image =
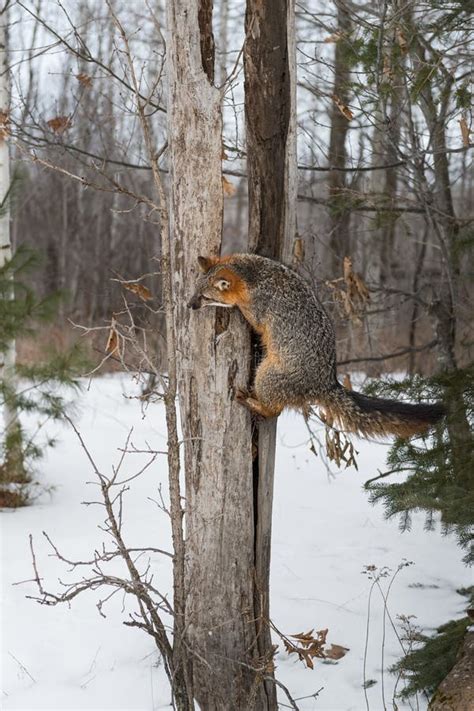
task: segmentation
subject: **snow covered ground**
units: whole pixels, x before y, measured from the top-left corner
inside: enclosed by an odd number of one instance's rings
[[[338,663],[316,663],[312,672],[281,649],[276,657],[278,677],[296,697],[310,697],[297,702],[304,711],[362,711],[367,708],[363,689],[368,600],[371,580],[362,572],[365,566],[389,567],[393,571],[406,559],[415,563],[401,570],[394,582],[388,603],[389,616],[416,615],[416,623],[426,630],[462,613],[463,600],[454,590],[472,582],[471,573],[461,564],[461,554],[452,538],[423,530],[424,516],[415,517],[411,532],[400,534],[397,521],[385,521],[381,506],[371,507],[362,485],[383,467],[387,446],[357,441],[359,473],[352,468],[329,478],[320,461],[309,450],[304,422],[295,413],[280,417],[274,511],[271,614],[277,628],[288,634],[329,627],[328,640],[351,649]],[[32,507],[0,513],[2,606],[1,619],[2,656],[0,689],[2,709],[84,709],[100,711],[115,709],[151,710],[170,708],[170,696],[165,674],[151,639],[139,630],[122,626],[128,607],[117,594],[106,604],[102,618],[96,607],[100,593],[82,594],[68,606],[44,607],[25,597],[35,594],[28,537],[33,534],[38,565],[45,587],[56,592],[63,581],[78,578],[55,559],[41,531],[45,530],[67,558],[88,559],[106,535],[98,528],[105,516],[97,505],[84,506],[81,502],[96,499],[97,489],[92,470],[71,428],[55,426],[60,442],[41,464],[43,483],[55,488]],[[80,398],[74,418],[98,466],[109,472],[133,426],[132,441],[137,448],[164,449],[166,439],[162,405],[150,405],[145,416],[138,401],[127,396],[137,394],[137,385],[129,378],[114,376],[94,380]],[[160,481],[166,493],[166,462],[162,456],[140,477],[133,481],[126,499],[126,537],[129,545],[170,547],[167,519],[155,502]],[[375,588],[371,604],[365,678],[376,682],[367,691],[370,711],[379,710],[391,708],[394,679],[386,670],[400,655],[400,645],[384,611],[381,593]],[[160,589],[170,589],[170,572],[166,557],[155,555],[151,560]],[[137,454],[128,456],[123,475],[139,470],[144,456]],[[426,709],[426,700],[419,699],[419,710]],[[386,589],[391,577],[381,580]],[[317,699],[310,696],[322,688]]]

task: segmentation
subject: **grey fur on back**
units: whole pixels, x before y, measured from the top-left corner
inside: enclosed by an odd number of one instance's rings
[[[278,379],[278,386],[287,390],[288,405],[296,397],[295,406],[303,398],[315,401],[337,387],[335,334],[332,322],[324,308],[312,289],[296,272],[281,264],[266,258],[255,255],[234,255],[231,265],[234,271],[245,280],[250,290],[252,301],[252,312],[257,321],[267,326],[272,334],[272,346],[281,356],[281,371],[287,378]]]

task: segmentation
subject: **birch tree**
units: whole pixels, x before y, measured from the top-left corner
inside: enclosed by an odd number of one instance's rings
[[[7,0],[3,5],[0,11],[0,270],[12,259],[12,248],[10,224],[10,209],[9,205],[11,192],[10,161],[8,138],[10,117],[9,67],[8,58],[8,11],[11,0]],[[16,408],[10,397],[5,396],[3,404],[4,435],[5,439],[4,452],[4,462],[0,470],[0,483],[25,481],[21,441],[21,432]],[[3,344],[0,353],[0,381],[5,384],[4,392],[11,391],[15,388],[15,356],[16,352],[15,339],[11,338],[7,343]],[[10,293],[13,298],[13,282]]]

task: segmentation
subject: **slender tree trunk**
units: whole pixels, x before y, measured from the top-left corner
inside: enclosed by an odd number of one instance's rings
[[[431,59],[433,71],[422,84],[416,96],[417,102],[423,114],[431,141],[433,160],[434,186],[430,186],[422,167],[418,168],[421,196],[427,219],[437,239],[441,255],[441,264],[440,277],[434,288],[435,297],[432,310],[432,315],[438,340],[439,365],[441,370],[451,370],[456,368],[455,350],[457,285],[459,274],[458,238],[459,226],[454,209],[449,172],[449,166],[446,141],[446,115],[450,96],[453,89],[454,78],[451,74],[443,75],[443,67],[437,68]],[[411,37],[410,50],[416,76],[430,66],[430,60],[418,34],[419,30],[411,7],[407,6],[402,16],[406,26],[405,33]],[[432,83],[437,76],[444,83],[438,100],[433,93]]]
[[[416,256],[413,278],[412,293],[417,294],[419,288],[421,277],[423,271],[428,241],[428,226],[425,224],[422,240]],[[412,311],[410,320],[409,335],[409,345],[412,350],[416,345],[416,336],[417,324],[420,313],[420,305],[418,300],[415,300],[412,307]],[[416,355],[413,349],[409,355],[409,364],[408,369],[411,376],[415,371],[415,359]]]
[[[437,116],[436,105],[429,86],[425,91],[426,103],[424,113],[432,139],[434,158],[435,189],[433,195],[433,202],[440,215],[435,218],[430,210],[430,219],[438,235],[442,254],[442,268],[433,311],[436,327],[440,365],[443,370],[450,370],[456,368],[455,346],[456,342],[456,308],[458,284],[460,271],[457,241],[458,241],[459,228],[454,209],[449,174],[445,129],[443,118]]]
[[[296,234],[297,181],[295,79],[296,69],[294,19],[294,0],[247,0],[246,21],[246,40],[244,50],[246,137],[249,207],[249,246],[251,251],[289,263],[292,259],[292,251]],[[269,579],[273,490],[276,436],[276,420],[260,423],[254,433],[254,458],[253,471],[255,496],[256,548],[255,568],[256,576],[255,604],[260,613],[262,623],[258,641],[259,654],[264,657],[271,653],[271,637],[269,625]],[[274,684],[266,682],[266,690],[270,707],[276,709],[276,692]]]
[[[378,159],[380,164],[390,165],[396,162],[398,155],[396,147],[400,139],[400,119],[401,103],[400,91],[393,87],[389,111],[386,120],[390,130],[382,139],[382,150]],[[393,251],[395,241],[397,218],[396,213],[390,212],[384,216],[382,227],[377,236],[380,241],[380,279],[381,285],[387,284],[392,273]],[[398,178],[396,166],[374,173],[374,183],[378,173],[379,186],[381,185],[384,196],[383,200],[389,205],[393,202],[397,193]],[[373,192],[377,192],[375,184]]]
[[[8,140],[10,116],[9,66],[8,61],[8,10],[10,2],[3,1],[0,8],[0,269],[12,258],[12,251],[10,220],[10,195],[11,191],[10,160]],[[0,481],[7,482],[20,482],[25,481],[25,474],[22,450],[21,431],[16,406],[11,402],[11,398],[7,398],[3,406],[5,449],[3,465],[0,469]],[[13,338],[0,354],[0,380],[4,382],[8,388],[14,390],[16,386],[15,370],[16,354],[16,345]],[[13,297],[13,282],[11,296]]]
[[[386,5],[382,5],[381,10],[378,65],[377,70],[378,105],[374,112],[374,129],[372,139],[372,160],[374,166],[390,166],[397,161],[400,136],[400,120],[401,102],[400,89],[393,75],[396,54],[395,45],[395,27],[390,30],[386,26]],[[365,274],[367,279],[381,287],[387,286],[392,272],[393,251],[398,215],[391,208],[394,203],[397,190],[398,179],[396,166],[374,170],[370,175],[370,191],[376,198],[378,209],[376,226],[370,231],[365,247]],[[380,292],[371,298],[375,314],[366,320],[367,332],[371,328],[370,338],[374,333],[378,348],[389,338],[393,337],[390,327],[387,328],[387,314],[384,310],[384,293]],[[371,363],[370,374],[379,377],[383,369],[383,363]]]
[[[349,99],[349,90],[350,70],[347,61],[348,34],[351,28],[350,15],[346,5],[338,0],[336,3],[338,32],[342,33],[335,46],[333,100],[330,120],[329,163],[332,168],[346,168],[346,140],[349,124],[348,120],[341,110],[341,106],[347,106]],[[351,244],[349,227],[351,215],[347,205],[346,184],[346,173],[341,170],[330,170],[328,178],[330,217],[329,226],[331,257],[331,279],[342,274],[343,257],[351,255]]]
[[[271,659],[260,660],[257,635],[261,628],[260,607],[256,605],[255,582],[256,523],[254,513],[251,420],[249,414],[233,400],[236,388],[248,386],[250,370],[250,340],[248,331],[239,313],[220,313],[211,308],[193,312],[185,306],[198,275],[197,255],[219,254],[222,237],[223,199],[221,166],[222,142],[221,92],[213,86],[213,43],[211,34],[212,6],[203,0],[169,0],[168,7],[169,134],[171,181],[171,228],[175,294],[179,389],[186,481],[186,596],[185,623],[186,643],[192,655],[194,693],[202,711],[250,709],[266,710],[276,708],[269,701],[262,677],[271,675]]]
[[[390,166],[398,161],[401,132],[402,90],[400,76],[405,72],[405,56],[397,41],[397,34],[400,10],[397,0],[391,3],[381,3],[379,7],[379,27],[378,31],[376,81],[378,93],[373,142],[373,160],[375,165],[383,165]],[[391,274],[392,269],[393,249],[398,215],[390,210],[397,192],[398,180],[398,167],[387,167],[372,174],[371,193],[381,194],[379,199],[381,213],[380,228],[374,235],[377,243],[373,250],[380,259],[379,272],[379,279],[382,285],[386,284]],[[384,213],[386,205],[389,209]]]

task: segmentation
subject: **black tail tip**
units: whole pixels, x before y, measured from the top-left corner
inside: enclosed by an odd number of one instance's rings
[[[447,410],[444,404],[440,402],[431,404],[421,406],[426,408],[426,419],[434,424],[436,424],[446,416]]]

